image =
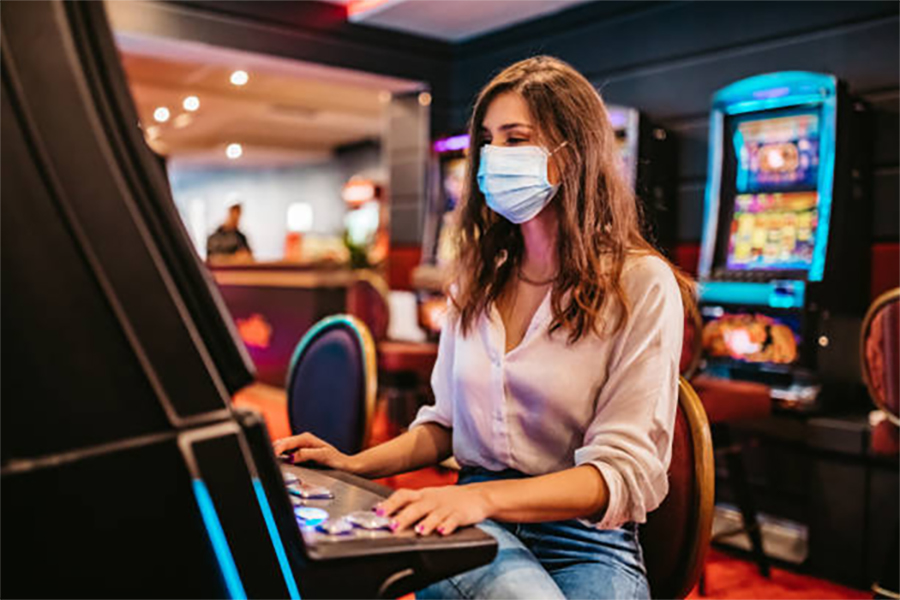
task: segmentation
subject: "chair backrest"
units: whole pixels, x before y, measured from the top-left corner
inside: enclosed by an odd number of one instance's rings
[[[714,506],[714,468],[712,442],[709,425],[701,401],[685,378],[679,378],[679,401],[674,432],[672,454],[669,470],[669,492],[662,505],[650,514],[640,533],[652,596],[656,598],[684,598],[697,583],[709,544]]]
[[[862,374],[872,400],[886,415],[888,419],[896,425],[900,425],[900,415],[898,415],[898,403],[900,403],[900,384],[897,379],[900,374],[900,299],[900,288],[896,288],[879,296],[870,307],[863,321],[860,345]]]
[[[356,317],[366,324],[373,338],[377,341],[381,341],[387,337],[390,318],[389,289],[386,281],[380,276],[372,272],[360,270],[356,275],[356,280],[347,288],[346,312]]]
[[[699,311],[695,311],[685,314],[683,336],[682,352],[680,360],[680,372],[683,377],[690,381],[699,369],[702,359],[702,337],[703,323]]]
[[[333,445],[342,452],[354,454],[363,449],[367,443],[374,412],[377,381],[377,373],[374,343],[366,325],[351,315],[334,315],[319,321],[303,337],[294,351],[287,377],[288,415],[292,433],[310,432]]]

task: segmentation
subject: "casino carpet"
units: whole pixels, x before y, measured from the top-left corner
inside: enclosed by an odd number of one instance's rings
[[[711,549],[707,557],[706,598],[727,599],[853,599],[872,598],[872,592],[850,588],[821,579],[772,567],[770,580],[762,577],[757,570],[755,563],[735,557],[717,549]],[[703,598],[695,588],[688,597],[694,599]]]

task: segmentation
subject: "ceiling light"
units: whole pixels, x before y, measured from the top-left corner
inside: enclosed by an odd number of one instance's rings
[[[232,143],[227,146],[226,151],[226,155],[228,158],[233,160],[241,157],[243,152],[241,144],[236,143]]]
[[[199,98],[196,96],[189,96],[183,99],[183,108],[188,111],[194,112],[199,108],[200,104]]]
[[[237,86],[242,86],[248,83],[249,79],[249,76],[247,72],[242,70],[237,70],[231,73],[230,80],[231,84]]]
[[[169,120],[170,116],[169,110],[165,107],[157,107],[154,111],[153,116],[156,121],[160,123],[163,123]]]
[[[418,96],[418,101],[421,106],[430,106],[432,98],[430,93],[426,92],[421,92]]]

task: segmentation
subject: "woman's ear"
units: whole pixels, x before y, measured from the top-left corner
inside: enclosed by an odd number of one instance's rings
[[[552,185],[557,185],[560,181],[560,169],[557,162],[559,154],[554,154],[549,156],[547,166],[548,173],[547,174],[548,182]]]

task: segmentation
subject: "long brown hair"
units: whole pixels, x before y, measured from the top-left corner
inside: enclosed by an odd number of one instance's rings
[[[551,204],[557,209],[559,226],[557,245],[559,268],[551,293],[552,321],[550,330],[565,329],[572,344],[591,330],[599,334],[620,330],[631,311],[621,280],[627,253],[636,251],[666,259],[643,237],[641,213],[634,192],[621,173],[615,137],[603,100],[588,80],[562,60],[539,55],[516,63],[503,70],[479,93],[469,125],[470,149],[467,160],[467,180],[460,210],[457,238],[459,252],[454,277],[457,290],[450,296],[466,333],[479,315],[495,302],[518,270],[525,253],[520,227],[494,213],[487,205],[476,180],[484,138],[481,125],[488,107],[497,96],[509,92],[517,93],[526,101],[544,147],[554,148],[567,141],[554,155],[560,174],[560,186]],[[687,313],[696,316],[693,281],[667,261],[677,279]],[[614,323],[604,323],[601,315],[617,303],[622,309]]]

